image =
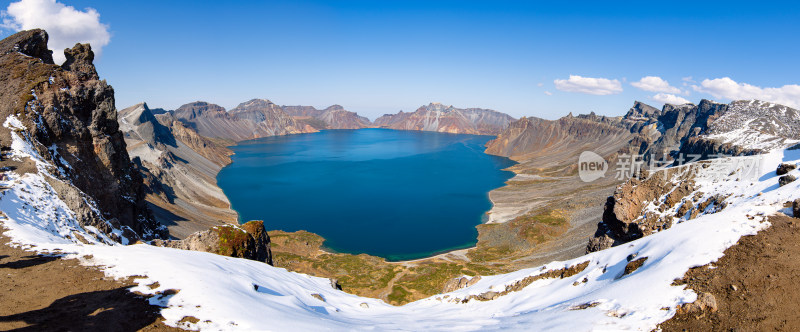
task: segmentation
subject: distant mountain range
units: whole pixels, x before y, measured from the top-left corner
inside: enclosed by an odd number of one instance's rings
[[[566,153],[563,157],[573,157],[585,150],[596,150],[608,154],[615,153],[625,147],[627,152],[661,158],[665,155],[671,160],[677,153],[699,154],[706,158],[710,155],[722,153],[734,155],[753,154],[785,146],[790,141],[800,139],[800,112],[785,106],[755,100],[745,101],[734,101],[726,105],[703,99],[698,105],[691,104],[677,105],[666,104],[661,110],[637,101],[624,116],[613,117],[599,116],[594,114],[574,116],[570,114],[557,120],[548,120],[532,117],[526,117],[514,122],[487,145],[487,153],[510,157],[519,160],[529,159],[536,156]]]
[[[222,106],[200,101],[183,105],[172,112],[175,117],[191,128],[197,131],[200,135],[212,138],[220,138],[232,141],[238,141],[268,136],[316,132],[317,130],[310,126],[298,123],[278,106],[267,100],[254,99],[239,105],[230,111],[226,111]]]
[[[318,130],[325,129],[355,129],[368,128],[373,126],[371,122],[368,118],[361,116],[354,112],[347,111],[341,105],[333,105],[322,110],[318,110],[312,106],[282,106],[283,110],[293,117],[299,122],[308,124]]]
[[[446,106],[440,103],[432,103],[419,108],[413,113],[400,112],[396,114],[386,114],[375,120],[374,124],[379,127],[401,130],[414,130],[483,135],[497,135],[507,128],[514,118],[506,114],[487,109],[473,108],[462,109],[451,106]]]

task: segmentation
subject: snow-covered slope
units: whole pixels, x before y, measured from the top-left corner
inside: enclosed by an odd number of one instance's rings
[[[800,139],[800,111],[782,105],[756,100],[741,100],[730,103],[727,112],[713,122],[709,127],[707,138],[725,143],[741,146],[746,146],[751,149],[760,149],[765,151],[782,147],[788,144],[795,143]]]
[[[783,202],[800,197],[800,180],[779,188],[773,171],[779,162],[800,162],[800,151],[776,150],[762,157],[759,178],[729,176],[730,172],[723,172],[736,158],[715,160],[695,179],[698,190],[707,195],[731,194],[724,209],[676,224],[671,228],[623,245],[570,260],[496,276],[484,276],[472,286],[398,307],[391,306],[379,300],[363,298],[332,289],[329,280],[290,272],[255,261],[140,244],[125,246],[104,239],[74,221],[74,215],[51,189],[44,178],[54,167],[40,167],[39,172],[12,176],[0,185],[11,188],[1,193],[0,208],[6,215],[1,222],[14,242],[41,252],[58,252],[104,270],[106,274],[116,277],[147,276],[136,279],[139,285],[131,290],[154,295],[150,302],[164,306],[162,313],[169,325],[191,324],[179,321],[186,316],[196,317],[200,322],[183,327],[218,330],[318,331],[323,330],[426,331],[510,330],[648,330],[674,315],[676,305],[696,300],[695,292],[671,284],[690,268],[713,262],[743,235],[752,234],[767,226],[765,216],[781,211]],[[30,157],[30,148],[25,140],[14,140],[12,158]],[[648,258],[640,268],[623,277],[626,264],[633,258]],[[561,279],[549,272],[571,267],[575,273]],[[538,275],[548,275],[525,286],[519,283]],[[150,288],[156,281],[159,287]]]

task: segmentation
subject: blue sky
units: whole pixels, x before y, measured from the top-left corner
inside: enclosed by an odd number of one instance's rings
[[[175,108],[189,101],[204,100],[230,108],[250,98],[267,98],[278,104],[324,107],[336,103],[373,119],[382,114],[413,110],[432,101],[458,106],[491,108],[519,117],[525,115],[554,119],[570,112],[621,115],[638,99],[659,107],[663,100],[680,100],[761,98],[797,107],[800,103],[799,31],[800,5],[790,2],[740,2],[732,1],[686,2],[662,1],[632,2],[410,1],[83,1],[25,0],[15,8],[0,2],[5,11],[2,37],[18,29],[41,25],[70,32],[69,27],[52,25],[59,19],[37,20],[22,14],[62,4],[77,12],[95,9],[100,25],[88,24],[87,35],[65,35],[62,39],[96,36],[96,29],[105,29],[110,35],[96,62],[99,72],[116,90],[117,106],[122,108],[143,100],[153,107]],[[631,84],[652,75],[644,84]]]

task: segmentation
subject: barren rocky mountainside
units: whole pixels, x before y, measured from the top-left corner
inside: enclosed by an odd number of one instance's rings
[[[104,80],[100,80],[93,63],[94,55],[89,44],[77,44],[71,49],[65,50],[66,62],[61,66],[53,64],[52,53],[47,48],[48,35],[42,30],[28,30],[12,35],[0,43],[0,117],[6,122],[0,129],[0,144],[6,148],[24,140],[32,144],[31,158],[3,160],[3,168],[21,173],[49,172],[52,176],[44,178],[77,215],[79,223],[85,226],[91,226],[106,236],[121,242],[167,237],[167,229],[157,222],[146,205],[144,188],[141,175],[130,160],[122,134],[118,127],[113,90]]]
[[[489,247],[502,245],[520,248],[529,253],[525,258],[536,262],[540,259],[564,259],[577,256],[586,250],[585,239],[597,233],[599,238],[608,230],[603,224],[598,231],[597,221],[609,217],[603,211],[608,209],[607,197],[618,199],[629,196],[629,184],[616,188],[631,176],[630,167],[631,156],[640,155],[643,162],[663,166],[679,162],[681,153],[686,162],[690,153],[700,159],[715,158],[718,154],[737,155],[752,155],[780,146],[790,139],[796,139],[796,131],[776,128],[792,128],[798,124],[797,111],[783,106],[754,101],[736,101],[726,104],[703,100],[698,104],[672,105],[666,104],[661,110],[637,101],[623,117],[605,117],[592,114],[575,116],[569,115],[557,120],[523,118],[514,122],[495,139],[487,144],[487,153],[510,157],[520,163],[509,169],[518,174],[504,186],[489,193],[494,205],[489,214],[490,224],[479,226],[479,247],[484,243]],[[590,183],[583,183],[578,176],[578,158],[583,151],[592,151],[603,157],[607,162],[605,177]],[[505,234],[513,234],[536,224],[536,215],[560,211],[568,221],[559,227],[544,229],[538,226],[544,234],[535,241],[524,241],[516,235],[510,239]],[[591,248],[606,247],[615,241],[607,239],[596,239],[606,244],[592,243]],[[654,188],[662,195],[674,190],[674,186]],[[643,206],[637,206],[637,210],[628,213],[638,217]],[[638,202],[647,195],[634,197],[629,202]],[[713,205],[713,201],[706,200],[694,204]],[[637,218],[619,218],[627,223]],[[663,228],[663,222],[651,229]]]
[[[299,122],[308,124],[318,130],[325,129],[359,129],[372,127],[372,123],[368,118],[361,116],[354,112],[347,111],[341,105],[333,105],[319,111],[312,106],[282,106],[283,110],[294,118]]]
[[[171,235],[182,239],[195,232],[204,231],[217,225],[237,222],[237,213],[230,209],[230,203],[222,191],[216,184],[216,176],[220,169],[230,163],[231,150],[198,134],[193,130],[185,126],[170,113],[154,115],[144,102],[119,111],[118,120],[126,142],[128,153],[143,175],[147,194],[146,198],[157,220],[168,227]]]
[[[396,114],[386,114],[375,120],[374,124],[379,127],[401,130],[411,130],[432,131],[452,133],[484,135],[496,135],[500,133],[515,119],[510,116],[493,110],[474,108],[461,109],[439,103],[433,103],[419,108],[414,112],[408,113],[401,111]]]
[[[709,173],[708,164],[700,164],[672,168],[651,174],[643,172],[621,184],[606,201],[601,221],[594,236],[586,247],[589,252],[597,251],[631,241],[667,229],[678,223],[693,219],[702,214],[714,213],[725,208],[727,196],[707,195],[695,188],[695,178],[698,174]],[[718,110],[709,116],[702,129],[694,129],[694,135],[684,139],[682,145],[678,149],[679,153],[695,154],[702,159],[711,159],[723,156],[750,156],[784,148],[795,149],[800,137],[797,130],[800,126],[800,112],[786,106],[754,100],[746,101],[734,101],[727,105],[715,105]],[[785,174],[797,167],[789,164],[783,164],[776,172],[782,178],[779,187],[794,180]],[[751,159],[749,171],[755,173],[761,171],[758,159]],[[741,174],[731,171],[724,171],[727,175],[742,178],[753,174]]]
[[[619,148],[623,145],[631,145],[630,152],[660,159],[666,155],[667,160],[672,160],[677,153],[690,137],[708,136],[714,133],[708,127],[718,118],[727,119],[723,115],[727,113],[730,105],[717,103],[707,100],[703,100],[697,105],[691,104],[677,105],[665,104],[661,110],[637,101],[625,116],[615,117],[596,116],[595,114],[574,116],[570,115],[557,120],[547,120],[535,118],[525,118],[518,120],[487,145],[487,152],[521,160],[525,160],[538,155],[549,155],[554,151],[569,150],[575,157],[583,151],[608,146]],[[739,114],[743,112],[736,111],[730,114]],[[730,104],[735,105],[741,102],[734,102]]]
[[[67,59],[61,67],[53,64],[51,51],[47,50],[48,35],[42,30],[30,30],[18,33],[0,42],[0,116],[3,120],[0,135],[2,180],[18,189],[3,192],[3,205],[26,201],[17,210],[3,209],[3,217],[25,218],[37,230],[30,234],[57,234],[59,239],[72,243],[105,244],[130,244],[140,241],[170,245],[168,228],[158,222],[148,206],[146,196],[156,196],[177,207],[174,212],[185,212],[191,218],[203,213],[209,222],[200,227],[205,233],[190,237],[205,246],[195,246],[191,249],[271,262],[269,239],[261,221],[244,228],[232,225],[210,227],[235,218],[222,191],[215,190],[213,174],[226,163],[230,152],[184,127],[168,113],[154,115],[143,103],[118,114],[114,104],[114,90],[100,79],[93,64],[94,55],[89,44],[80,44],[64,51]],[[213,216],[205,205],[215,205],[219,214]]]
[[[217,105],[199,101],[183,105],[172,112],[173,116],[204,137],[225,139],[235,142],[250,139],[278,135],[318,132],[314,128],[307,124],[297,122],[277,105],[267,100],[259,99],[253,99],[239,105],[230,111],[226,111],[223,107]]]

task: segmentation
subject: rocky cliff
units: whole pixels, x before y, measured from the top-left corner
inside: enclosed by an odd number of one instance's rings
[[[766,103],[754,101],[734,101],[728,105],[702,99],[700,104],[666,105],[660,110],[637,101],[624,117],[609,117],[590,115],[569,116],[553,121],[534,118],[524,118],[514,122],[494,140],[487,144],[487,153],[524,160],[543,155],[549,156],[560,151],[572,151],[564,157],[576,156],[583,150],[608,150],[625,149],[621,152],[642,155],[647,162],[651,159],[673,161],[680,154],[702,154],[704,158],[713,153],[726,153],[734,155],[746,155],[781,145],[787,139],[783,137],[797,138],[788,134],[798,118],[798,111],[779,105],[760,107]],[[754,140],[762,143],[752,145]]]
[[[487,143],[486,153],[508,157],[521,161],[542,157],[569,160],[576,159],[579,154],[584,151],[594,151],[602,155],[606,155],[615,152],[627,144],[635,135],[622,123],[622,119],[597,116],[593,114],[575,117],[570,114],[557,120],[548,120],[531,117],[525,117],[514,122],[495,139]]]
[[[237,213],[230,209],[230,202],[216,183],[216,175],[222,167],[230,163],[231,150],[198,134],[192,129],[185,126],[170,113],[154,114],[144,102],[119,111],[120,128],[124,133],[129,154],[144,176],[147,194],[146,198],[157,220],[168,226],[171,235],[183,239],[192,233],[205,230],[213,226],[237,222]]]
[[[67,61],[61,66],[55,65],[47,45],[48,35],[42,30],[30,30],[17,33],[0,42],[0,118],[5,123],[0,131],[0,144],[5,147],[30,146],[34,151],[27,151],[28,158],[19,157],[3,161],[5,169],[20,173],[37,172],[46,175],[45,179],[74,212],[81,225],[93,227],[112,239],[125,243],[139,239],[161,238],[167,235],[167,230],[154,219],[146,204],[142,178],[129,158],[122,133],[119,129],[114,101],[114,91],[104,80],[100,80],[92,62],[94,55],[89,44],[80,44],[64,51]]]
[[[235,119],[245,119],[255,124],[251,134],[254,138],[261,137],[291,134],[316,132],[317,130],[309,126],[296,121],[279,106],[268,100],[262,99],[253,99],[238,105],[238,106],[228,112]]]
[[[197,131],[200,135],[211,138],[218,138],[236,141],[278,135],[316,132],[317,130],[306,124],[299,123],[286,113],[278,106],[267,100],[259,99],[254,99],[239,105],[229,112],[220,106],[200,101],[183,105],[171,113],[188,127]]]
[[[508,237],[524,238],[524,233],[537,228],[539,248],[544,238],[547,247],[560,249],[553,251],[563,253],[571,250],[572,255],[554,256],[547,252],[539,253],[533,248],[530,257],[551,255],[550,259],[564,259],[581,254],[587,248],[585,238],[594,238],[589,250],[596,250],[643,236],[670,226],[672,221],[668,216],[640,218],[645,212],[643,203],[657,198],[662,199],[673,190],[678,190],[670,198],[682,201],[684,197],[677,198],[684,190],[673,185],[658,186],[643,179],[625,181],[632,175],[630,155],[641,155],[646,169],[651,159],[659,166],[682,163],[697,157],[701,159],[716,158],[719,154],[734,155],[750,155],[785,146],[797,139],[798,111],[783,106],[755,101],[736,101],[726,104],[703,100],[699,104],[665,105],[661,110],[637,101],[623,117],[606,117],[594,115],[567,116],[557,120],[523,118],[514,122],[487,145],[487,153],[510,157],[520,163],[509,169],[518,174],[503,187],[489,193],[494,206],[489,213],[489,222],[497,226],[479,226],[479,246],[518,246],[526,241],[506,241]],[[583,151],[593,151],[607,161],[605,176],[590,183],[579,180],[578,159]],[[565,207],[567,223],[550,229],[538,221]],[[691,203],[684,206],[714,203],[706,197],[701,201],[690,198]],[[665,209],[677,209],[674,200],[660,205]]]
[[[270,238],[261,220],[254,220],[240,226],[230,225],[215,226],[207,230],[194,233],[182,240],[154,240],[153,245],[188,250],[208,252],[226,256],[244,258],[264,262],[273,266],[273,260],[270,245]]]
[[[437,103],[432,103],[418,109],[412,113],[400,112],[396,114],[386,114],[375,120],[374,124],[378,127],[401,130],[413,130],[482,135],[496,135],[502,132],[515,119],[510,116],[493,110],[474,108],[462,109]]]
[[[284,110],[298,121],[306,123],[318,129],[359,129],[372,127],[372,123],[368,118],[361,116],[354,112],[347,111],[341,105],[333,105],[322,110],[319,110],[311,106],[281,106]]]
[[[688,159],[713,159],[728,156],[756,155],[772,150],[792,146],[800,137],[800,112],[785,106],[755,100],[747,101],[735,101],[728,104],[721,104],[703,100],[699,105],[665,106],[661,112],[651,114],[646,121],[657,121],[660,137],[643,146],[643,151],[657,151],[682,154]],[[712,166],[707,161],[689,166],[669,168],[655,172],[648,176],[644,173],[623,182],[606,201],[602,218],[594,235],[587,246],[587,252],[596,251],[637,239],[668,228],[677,223],[695,218],[699,214],[716,212],[726,206],[726,197],[706,195],[695,189],[695,175],[714,172],[704,169]],[[715,173],[730,176],[742,176],[727,168]]]

